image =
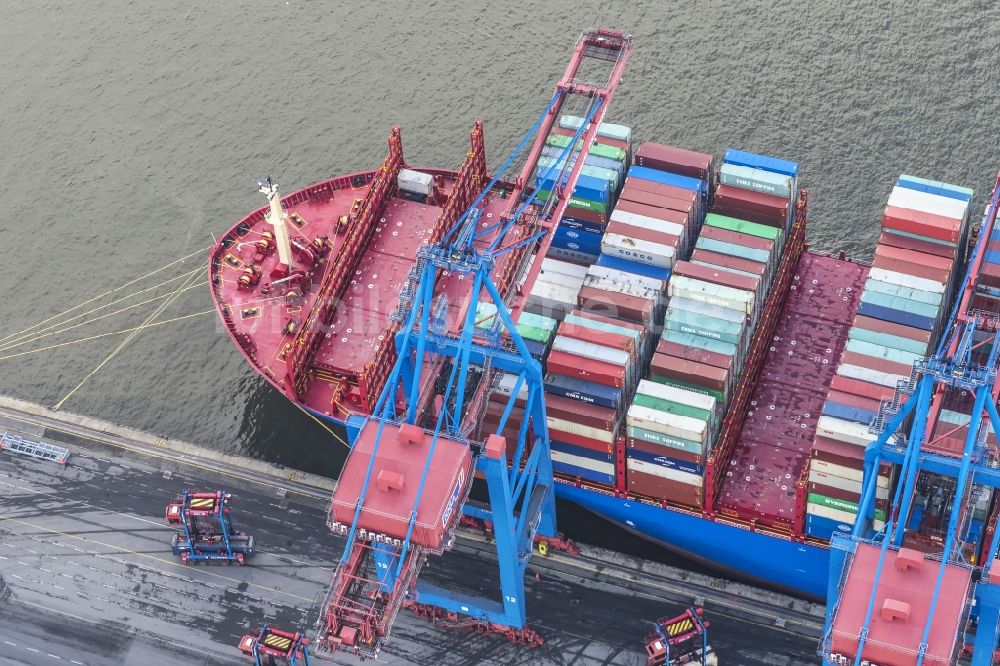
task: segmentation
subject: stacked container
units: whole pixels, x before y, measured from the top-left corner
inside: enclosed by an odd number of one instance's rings
[[[898,381],[909,379],[914,362],[932,353],[935,333],[943,328],[958,275],[955,269],[962,259],[959,250],[966,238],[971,190],[903,175],[896,181],[885,210],[880,239],[848,340],[820,418],[811,455],[808,482],[806,533],[814,537],[827,538],[835,531],[848,531],[855,521],[862,484],[864,448],[874,437],[868,429],[879,413],[881,402],[892,399]],[[876,525],[884,519],[890,484],[890,468],[880,470]]]
[[[560,321],[577,306],[578,295],[586,277],[587,271],[585,267],[552,258],[546,258],[536,254],[533,260],[542,262],[541,268],[529,294],[525,309],[526,311]]]
[[[559,325],[549,353],[545,383],[547,420],[554,471],[583,480],[610,485],[615,485],[614,447],[620,430],[626,398],[636,385],[648,344],[648,334],[644,326],[619,321],[591,313],[576,311],[569,314]]]
[[[544,360],[558,323],[555,319],[530,312],[523,312],[516,325],[516,329],[533,357],[544,365]],[[492,328],[496,323],[496,306],[490,302],[480,302],[477,307],[476,316],[476,328],[484,331]]]
[[[598,130],[597,139],[589,150],[572,195],[563,216],[555,230],[548,254],[553,257],[585,265],[593,264],[600,251],[600,243],[615,200],[624,180],[629,158],[631,131],[628,127],[603,122]],[[560,173],[565,177],[576,162],[581,146],[576,146],[567,158],[563,154],[584,119],[575,116],[563,115],[557,128],[548,137],[536,170],[535,182],[541,189],[537,196],[540,201],[546,201]]]
[[[701,506],[703,502],[703,485],[704,463],[713,437],[719,426],[721,410],[719,401],[712,395],[642,379],[627,415],[627,478],[629,491],[692,506]]]
[[[668,300],[662,322],[662,336],[651,362],[648,387],[657,384],[671,391],[680,391],[712,401],[713,414],[723,413],[741,370],[764,300],[780,259],[782,241],[791,213],[798,167],[795,163],[729,150],[719,176],[726,189],[720,211],[718,189],[712,209],[717,211],[706,216],[689,261],[674,261],[667,289]],[[650,414],[651,396],[638,395],[629,410],[628,453],[629,487],[639,493],[701,507],[702,466],[718,433],[718,418],[706,418],[698,429],[677,430],[677,413]],[[669,450],[681,447],[697,467],[689,467],[680,474],[676,466],[651,467],[656,462],[647,456],[652,446],[666,447],[663,459],[670,459]],[[633,172],[670,156],[669,151],[647,149],[645,145],[636,153],[636,164],[625,183],[628,188]],[[782,215],[763,213],[765,203]],[[658,483],[653,483],[648,474],[659,472]],[[685,155],[670,158],[679,163]],[[774,203],[784,196],[784,204]],[[712,168],[709,160],[703,167]]]

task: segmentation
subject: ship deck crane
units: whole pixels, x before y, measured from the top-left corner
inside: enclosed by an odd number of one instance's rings
[[[322,613],[318,648],[325,651],[348,650],[367,658],[376,656],[402,603],[413,596],[424,613],[484,630],[503,631],[514,640],[537,644],[538,637],[526,628],[524,575],[536,533],[556,536],[555,502],[540,364],[532,358],[515,325],[525,302],[517,287],[541,262],[527,266],[533,250],[543,256],[552,238],[547,233],[560,219],[631,53],[632,37],[614,31],[596,30],[581,35],[570,63],[546,109],[485,187],[476,182],[472,204],[454,213],[454,222],[436,241],[421,248],[397,310],[403,322],[396,336],[397,359],[369,419],[362,425],[332,500],[329,525],[348,539]],[[493,523],[501,599],[484,599],[414,581],[427,556],[445,551],[452,541],[451,531],[462,514]],[[586,106],[585,119],[561,155],[562,166],[553,195],[543,204],[535,199],[541,187],[531,181],[547,135],[570,100]],[[492,433],[483,440],[471,436],[469,424],[479,422],[486,392],[497,371],[512,373],[518,378],[497,431],[502,432],[524,385],[528,394],[516,443]],[[498,193],[498,182],[534,139],[510,196],[511,209],[497,221],[480,220],[481,203]],[[439,316],[446,310],[434,290],[442,277],[458,275],[468,287],[467,297],[453,323]],[[492,327],[484,333],[476,329],[477,304],[491,301],[497,308]],[[474,474],[483,477],[489,497],[488,507],[466,502]],[[423,390],[431,381],[442,387],[428,410]],[[481,132],[473,131],[473,149],[483,165]],[[603,67],[608,79],[597,84],[588,68]],[[514,268],[495,276],[496,261],[510,253],[503,265]],[[581,153],[571,166],[569,159],[579,143]],[[468,187],[461,175],[456,190]]]
[[[978,615],[971,664],[978,666],[995,663],[1000,625],[1000,531],[994,524],[992,538],[980,561],[967,563],[961,546],[968,533],[969,499],[973,483],[1000,489],[1000,466],[996,449],[986,440],[990,430],[1000,433],[998,362],[1000,358],[1000,314],[973,308],[971,296],[1000,207],[1000,179],[999,175],[948,327],[933,356],[915,363],[910,378],[899,382],[892,400],[885,403],[871,430],[878,437],[866,447],[862,495],[852,535],[835,535],[831,543],[831,561],[825,629],[820,651],[824,664],[908,663],[917,665],[956,663],[973,605]],[[955,479],[954,499],[940,557],[903,547],[903,532],[913,503],[916,479],[924,471]],[[975,397],[960,458],[925,449],[944,395],[962,391]],[[899,475],[884,529],[876,533],[873,524],[880,467],[887,463],[898,466]]]
[[[209,562],[234,563],[241,565],[255,553],[254,537],[233,528],[229,506],[230,494],[223,491],[193,493],[185,489],[184,493],[168,504],[165,517],[168,524],[181,527],[182,531],[173,535],[171,543],[173,555],[179,555],[183,563]]]

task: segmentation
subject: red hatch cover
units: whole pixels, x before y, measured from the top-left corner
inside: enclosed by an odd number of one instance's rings
[[[417,513],[411,541],[430,550],[441,549],[446,534],[461,513],[461,503],[471,478],[472,459],[468,445],[441,437],[436,443],[418,508],[415,501],[433,436],[416,426],[386,424],[383,429],[364,503],[357,526],[369,532],[401,540],[405,539],[412,511],[416,508]],[[332,521],[350,527],[354,519],[357,499],[360,495],[374,447],[379,423],[370,419],[362,429],[347,459],[332,500]]]
[[[925,560],[922,553],[903,548],[898,552],[889,552],[884,562],[868,636],[862,657],[867,661],[886,666],[909,666],[915,663],[940,565],[939,561]],[[831,653],[855,658],[858,646],[858,637],[868,606],[881,548],[868,544],[859,544],[849,571],[839,607],[834,620]],[[924,664],[936,666],[950,664],[955,641],[961,630],[960,626],[971,577],[971,569],[949,564],[946,568],[928,640]]]

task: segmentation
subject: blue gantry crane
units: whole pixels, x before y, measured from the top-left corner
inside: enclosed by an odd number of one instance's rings
[[[978,306],[975,296],[978,274],[994,231],[1000,197],[1000,180],[998,176],[949,324],[933,355],[916,363],[909,379],[899,382],[893,399],[885,404],[871,431],[878,436],[866,448],[862,497],[852,535],[835,535],[831,543],[831,561],[825,629],[820,651],[825,664],[952,664],[972,646],[972,666],[985,666],[995,662],[1000,622],[1000,565],[997,561],[1000,530],[993,524],[991,538],[977,559],[964,546],[972,537],[970,500],[973,487],[1000,488],[1000,466],[993,434],[1000,432],[998,365],[1000,358],[1000,314]],[[926,473],[954,481],[954,499],[939,555],[907,547],[904,539],[919,476]],[[943,404],[967,403],[972,402],[961,452],[947,452],[928,445]],[[897,470],[896,487],[883,529],[873,529],[880,472],[889,464]]]
[[[233,528],[229,504],[232,495],[223,491],[193,493],[185,489],[183,494],[168,504],[165,517],[168,524],[181,527],[181,531],[172,535],[171,548],[174,555],[178,555],[183,563],[207,562],[244,564],[255,552],[255,542],[252,536]]]
[[[453,220],[436,241],[421,247],[398,308],[397,358],[370,418],[361,426],[331,504],[329,526],[348,538],[324,608],[317,647],[324,650],[346,649],[367,658],[376,656],[398,611],[408,598],[424,614],[481,630],[505,632],[511,639],[534,644],[540,640],[526,626],[524,576],[536,534],[556,536],[555,504],[541,369],[515,327],[525,301],[516,286],[540,266],[533,253],[543,257],[551,239],[549,232],[560,219],[631,53],[632,37],[614,31],[596,30],[581,35],[573,57],[545,110],[492,178],[483,187],[485,160],[480,124],[473,132],[473,148],[460,171],[454,192],[472,192],[467,202],[454,195],[443,213]],[[501,599],[488,599],[415,581],[428,554],[440,554],[450,546],[453,528],[462,514],[493,523]],[[585,119],[563,151],[553,196],[539,202],[542,181],[531,181],[547,135],[568,102],[582,106]],[[487,394],[501,371],[518,378],[495,433],[477,436]],[[454,317],[440,285],[458,279],[465,285],[465,302]],[[501,435],[516,404],[525,410],[516,442],[509,442]],[[475,475],[484,481],[489,504],[477,505],[466,499]],[[508,212],[493,219],[483,214],[486,204],[499,198],[510,201]],[[481,304],[491,304],[492,324],[484,331],[476,317]],[[500,179],[523,156],[520,177],[511,184]],[[593,66],[602,66],[607,82],[593,84]]]

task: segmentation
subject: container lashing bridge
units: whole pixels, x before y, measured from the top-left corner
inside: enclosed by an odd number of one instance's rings
[[[831,562],[825,628],[819,651],[825,665],[900,664],[955,664],[966,646],[964,636],[972,646],[971,665],[982,666],[998,663],[998,628],[1000,624],[1000,531],[994,523],[985,532],[992,535],[977,558],[966,559],[972,512],[973,485],[1000,488],[1000,466],[993,433],[1000,433],[998,362],[1000,358],[1000,314],[975,307],[976,281],[1000,207],[1000,179],[999,175],[949,322],[933,356],[915,362],[910,378],[898,382],[893,398],[885,402],[871,429],[877,438],[866,447],[862,495],[852,535],[836,534],[831,542]],[[904,546],[905,527],[913,505],[918,476],[926,472],[955,480],[954,500],[940,554],[929,554]],[[938,452],[931,437],[946,398],[974,397],[962,450],[956,456]],[[883,530],[873,529],[880,474],[889,463],[898,469],[897,483]]]
[[[308,646],[311,642],[300,632],[287,632],[264,624],[256,634],[244,635],[239,644],[239,648],[244,655],[253,658],[256,666],[268,666],[279,663],[289,666],[310,666]]]
[[[631,53],[632,38],[615,31],[597,30],[581,35],[570,63],[547,107],[492,179],[470,188],[468,180],[485,174],[481,125],[473,131],[473,147],[443,213],[451,223],[418,251],[417,262],[400,297],[395,362],[370,417],[360,429],[331,502],[329,526],[348,538],[324,606],[316,649],[323,651],[345,650],[373,659],[378,653],[400,608],[407,602],[420,614],[474,630],[504,633],[513,640],[536,645],[541,639],[526,626],[524,576],[536,534],[557,536],[553,483],[541,369],[515,328],[526,299],[518,287],[539,269],[540,261],[530,262],[533,253],[544,256],[552,237],[547,233],[561,217]],[[492,523],[499,573],[501,600],[473,596],[415,581],[428,555],[443,553],[452,544],[454,528],[462,514]],[[537,202],[540,185],[531,183],[546,138],[569,99],[586,107],[585,118],[561,156],[556,188],[545,203]],[[518,377],[496,432],[503,432],[520,394],[527,393],[516,443],[478,430],[489,394],[502,371]],[[435,287],[454,278],[463,280],[465,299],[456,315]],[[509,212],[492,221],[480,215],[485,199],[497,195],[511,198]],[[474,475],[484,479],[489,504],[481,505],[466,501]],[[499,180],[534,138],[513,188]],[[479,301],[492,302],[498,311],[485,331],[476,327]],[[602,66],[609,73],[603,83],[584,82],[583,66]],[[570,158],[578,145],[581,151],[574,163]]]
[[[168,524],[181,527],[181,531],[173,535],[171,543],[172,552],[185,564],[201,562],[232,563],[242,564],[255,553],[254,537],[233,528],[229,506],[230,494],[222,491],[193,493],[186,491],[167,505],[165,518]]]

